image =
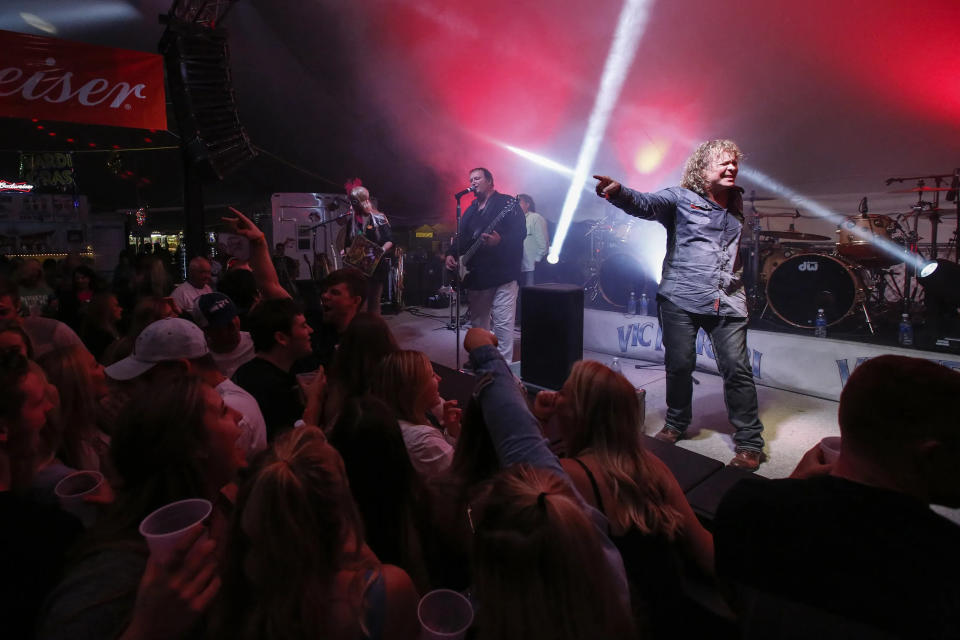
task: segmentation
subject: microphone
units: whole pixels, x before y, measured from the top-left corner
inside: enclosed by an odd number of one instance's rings
[[[867,197],[863,197],[859,204],[858,209],[859,213],[864,214],[864,218],[868,212],[868,201]]]
[[[476,189],[472,186],[456,193],[454,196],[457,199],[459,199],[468,193],[475,193]]]

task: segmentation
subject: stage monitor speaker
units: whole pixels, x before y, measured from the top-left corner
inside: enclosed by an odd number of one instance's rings
[[[521,377],[524,382],[549,389],[560,389],[569,374],[574,363],[582,358],[583,348],[583,314],[584,302],[583,289],[580,285],[560,284],[544,284],[521,288]]]
[[[160,50],[164,56],[167,80],[182,143],[191,162],[206,178],[221,179],[255,156],[256,152],[239,118],[232,80],[226,31],[170,20],[160,44]]]

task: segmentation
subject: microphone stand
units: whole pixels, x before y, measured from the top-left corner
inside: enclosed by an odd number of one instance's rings
[[[462,289],[462,282],[458,282],[454,292],[455,298],[455,337],[456,369],[461,371],[460,334],[461,319],[460,302],[460,293]],[[455,252],[457,256],[458,266],[458,270],[454,272],[454,276],[458,276],[459,264],[461,257],[461,199],[463,194],[455,195],[456,203],[456,221]]]

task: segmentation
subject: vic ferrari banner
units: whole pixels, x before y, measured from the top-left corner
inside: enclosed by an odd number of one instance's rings
[[[960,357],[951,355],[905,348],[764,331],[747,330],[748,355],[756,384],[810,395],[831,400],[837,400],[851,372],[866,359],[887,353],[928,359],[960,371]],[[657,317],[636,316],[627,318],[621,313],[584,309],[584,349],[634,359],[663,362],[662,332]],[[696,339],[696,368],[714,373],[718,371],[710,339],[701,328]]]
[[[110,48],[0,30],[0,117],[29,118],[147,129],[166,129],[166,114],[162,55]]]

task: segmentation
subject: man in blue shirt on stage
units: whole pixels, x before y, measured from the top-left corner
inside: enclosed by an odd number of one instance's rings
[[[660,222],[667,230],[667,246],[657,298],[665,352],[667,403],[666,425],[655,437],[673,444],[682,437],[692,419],[692,374],[696,364],[696,336],[700,327],[710,336],[723,384],[729,420],[737,430],[734,436],[736,454],[729,464],[752,471],[758,469],[764,443],[762,437],[763,426],[758,417],[757,395],[746,346],[747,306],[739,255],[739,243],[743,227],[742,189],[734,185],[742,152],[730,140],[711,140],[698,146],[686,163],[680,185],[652,193],[641,193],[625,187],[607,176],[594,176],[598,181],[596,193],[630,215]]]

